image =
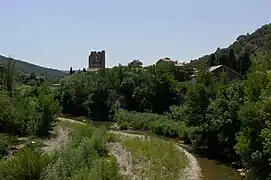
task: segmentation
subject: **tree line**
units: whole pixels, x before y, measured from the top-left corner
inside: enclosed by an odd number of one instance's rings
[[[99,119],[103,120],[114,119],[119,122],[122,128],[148,129],[160,134],[173,137],[179,137],[196,147],[201,147],[216,155],[226,157],[232,161],[237,161],[248,170],[248,176],[252,179],[259,178],[263,179],[269,177],[270,169],[271,151],[270,146],[271,140],[270,136],[271,132],[270,106],[271,100],[270,92],[271,82],[271,74],[265,71],[260,71],[250,72],[242,79],[234,81],[228,81],[226,77],[217,78],[206,68],[202,68],[197,75],[197,85],[191,86],[190,77],[193,73],[193,66],[186,64],[182,66],[175,66],[169,63],[161,63],[147,67],[142,67],[142,64],[137,61],[133,61],[127,66],[118,66],[111,69],[105,69],[94,72],[81,72],[72,74],[61,81],[60,85],[55,98],[60,102],[63,113],[67,113],[76,116],[87,116],[93,119]]]

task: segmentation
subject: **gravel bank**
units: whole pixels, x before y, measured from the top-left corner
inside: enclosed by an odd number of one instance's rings
[[[200,180],[203,178],[202,173],[202,171],[197,160],[194,156],[184,149],[176,144],[174,144],[174,146],[186,155],[188,161],[188,165],[187,166],[184,170],[184,174],[183,172],[182,175],[181,180]],[[142,139],[148,138],[147,136],[135,134],[126,133],[122,132],[114,131],[108,131],[111,133],[117,134],[122,136],[123,137],[134,137]],[[126,156],[125,154],[124,156]]]
[[[48,139],[42,141],[46,146],[42,148],[45,151],[43,152],[49,153],[51,152],[59,149],[63,146],[68,142],[69,129],[65,129],[60,127],[58,127],[56,131],[56,137],[55,137]]]
[[[176,144],[174,144],[175,147],[185,154],[188,160],[188,164],[184,171],[184,175],[181,178],[181,180],[199,180],[203,179],[202,171],[199,164],[197,160],[194,156],[184,149]],[[114,154],[118,154],[116,157],[118,161],[120,167],[123,167],[122,170],[121,170],[124,175],[127,174],[129,175],[130,171],[129,172],[130,164],[130,159],[129,154],[128,156],[125,150],[121,151],[122,153],[117,152],[117,149],[116,152],[111,152]],[[111,129],[110,133],[114,133],[125,137],[135,137],[143,139],[148,138],[147,136],[135,134],[126,133],[117,131],[112,131]],[[58,118],[59,120],[72,122],[77,123],[84,124],[83,122],[79,122],[71,119],[63,118]],[[127,155],[124,155],[126,160],[128,161],[128,164],[125,164],[121,159],[120,154],[125,154]],[[118,147],[120,144],[119,145],[115,144],[116,145],[110,145],[113,146]],[[131,179],[137,179],[136,177],[132,177]],[[122,148],[124,147],[119,147]]]

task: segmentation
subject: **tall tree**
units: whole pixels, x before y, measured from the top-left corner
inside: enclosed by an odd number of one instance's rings
[[[138,59],[136,59],[134,60],[128,64],[129,66],[136,67],[142,67],[143,63]]]
[[[217,65],[216,58],[215,54],[213,53],[212,53],[209,58],[209,66],[212,66]]]
[[[239,60],[240,66],[240,73],[243,75],[247,73],[251,65],[251,61],[249,52],[247,51],[249,50],[245,50],[243,54],[242,55]]]
[[[14,65],[15,65],[14,61],[11,60],[13,59],[9,57],[8,59],[7,66],[2,66],[1,69],[1,79],[2,79],[1,81],[4,89],[6,89],[9,93],[10,96],[12,96],[13,84],[14,77],[15,71]]]
[[[236,59],[233,48],[230,48],[229,52],[229,56],[228,63],[229,67],[235,70],[236,70],[237,66],[236,61]]]
[[[70,69],[69,75],[70,73],[70,75],[73,74],[73,70],[71,66]]]

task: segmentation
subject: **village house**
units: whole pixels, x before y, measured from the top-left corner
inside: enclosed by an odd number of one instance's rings
[[[209,72],[215,73],[213,74],[218,78],[219,78],[224,74],[226,75],[227,79],[231,81],[231,80],[238,79],[241,77],[241,74],[228,67],[224,65],[216,65],[218,66],[213,66],[209,67]],[[194,72],[195,71],[193,75],[189,76],[191,77],[191,83],[192,85],[196,84],[196,75],[197,71],[195,68]]]

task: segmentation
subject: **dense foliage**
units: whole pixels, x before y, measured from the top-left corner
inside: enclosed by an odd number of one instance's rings
[[[56,97],[61,103],[63,112],[72,114],[78,116],[84,116],[99,117],[104,119],[111,115],[115,116],[116,120],[122,129],[129,128],[151,130],[158,134],[173,137],[180,137],[186,142],[191,142],[194,146],[206,149],[212,154],[224,157],[232,161],[239,161],[247,169],[249,178],[253,179],[258,178],[263,179],[268,177],[271,172],[270,162],[271,158],[270,142],[270,128],[271,120],[269,116],[270,99],[271,75],[265,71],[257,71],[247,74],[245,80],[228,81],[223,75],[219,81],[214,77],[212,73],[203,69],[197,73],[197,84],[193,85],[188,81],[188,77],[191,71],[189,65],[181,67],[176,67],[166,63],[163,63],[144,68],[138,63],[131,63],[127,66],[121,66],[92,73],[88,72],[82,73],[75,73],[66,78],[62,81]]]
[[[101,70],[96,73],[94,72],[83,72],[73,74],[61,81],[59,91],[56,98],[59,100],[62,106],[62,112],[80,116],[90,116],[94,118],[106,119],[115,113],[118,108],[123,108],[136,111],[143,112],[147,111],[160,114],[168,110],[171,105],[179,103],[181,91],[183,91],[185,87],[183,82],[188,79],[192,72],[192,70],[189,66],[177,67],[170,64],[163,63],[145,68],[136,65],[123,66],[115,67],[111,69]]]
[[[0,72],[0,144],[1,142],[0,151],[0,156],[7,154],[9,140],[9,136],[44,136],[48,135],[52,128],[56,120],[56,116],[59,111],[59,104],[54,98],[53,94],[53,90],[45,85],[37,86],[22,86],[15,83],[14,78],[14,67],[9,60],[8,66],[2,68]]]
[[[16,83],[14,76],[14,66],[10,63],[0,70],[0,148],[0,179],[13,180],[30,179],[28,180],[45,179],[111,179],[115,180],[119,179],[118,170],[115,158],[108,154],[105,147],[105,143],[111,139],[104,131],[84,125],[79,126],[72,134],[71,140],[66,146],[59,150],[49,154],[42,150],[40,143],[25,143],[19,151],[11,156],[12,150],[10,147],[15,139],[18,141],[16,137],[27,136],[34,136],[41,137],[48,136],[56,122],[57,115],[59,111],[59,104],[55,99],[55,87],[48,86],[48,82],[39,82],[33,73],[31,79],[33,83],[26,83],[22,84]]]
[[[51,91],[45,87],[40,87],[35,94],[31,93],[27,94],[16,93],[12,98],[8,96],[7,92],[0,90],[0,104],[1,108],[0,113],[0,133],[7,133],[13,135],[33,135],[42,136],[47,135],[50,130],[51,130],[56,119],[56,115],[58,111],[58,103],[55,101]],[[32,86],[29,90],[32,91]]]
[[[121,110],[116,113],[116,120],[118,123],[121,129],[127,129],[130,127],[134,128],[132,129],[145,130],[150,130],[155,133],[166,136],[171,137],[177,137],[184,127],[179,123],[173,120],[168,119],[167,116],[160,115],[147,113],[140,113],[134,112],[128,113],[130,112],[126,111]]]
[[[172,137],[180,137],[186,142],[191,142],[194,146],[207,149],[212,155],[216,155],[224,157],[231,161],[239,161],[248,171],[248,178],[253,179],[265,179],[270,176],[271,170],[271,152],[270,148],[271,140],[271,132],[270,128],[271,122],[270,114],[271,100],[270,92],[271,82],[271,74],[264,72],[256,72],[249,75],[247,80],[231,82],[224,84],[217,82],[207,85],[203,83],[199,77],[197,85],[188,87],[188,92],[185,97],[184,104],[180,106],[175,106],[171,107],[169,112],[167,112],[163,115],[158,115],[146,113],[131,112],[120,110],[115,117],[122,129],[132,128],[136,129],[151,130],[158,134]],[[206,75],[202,80],[206,81]]]

